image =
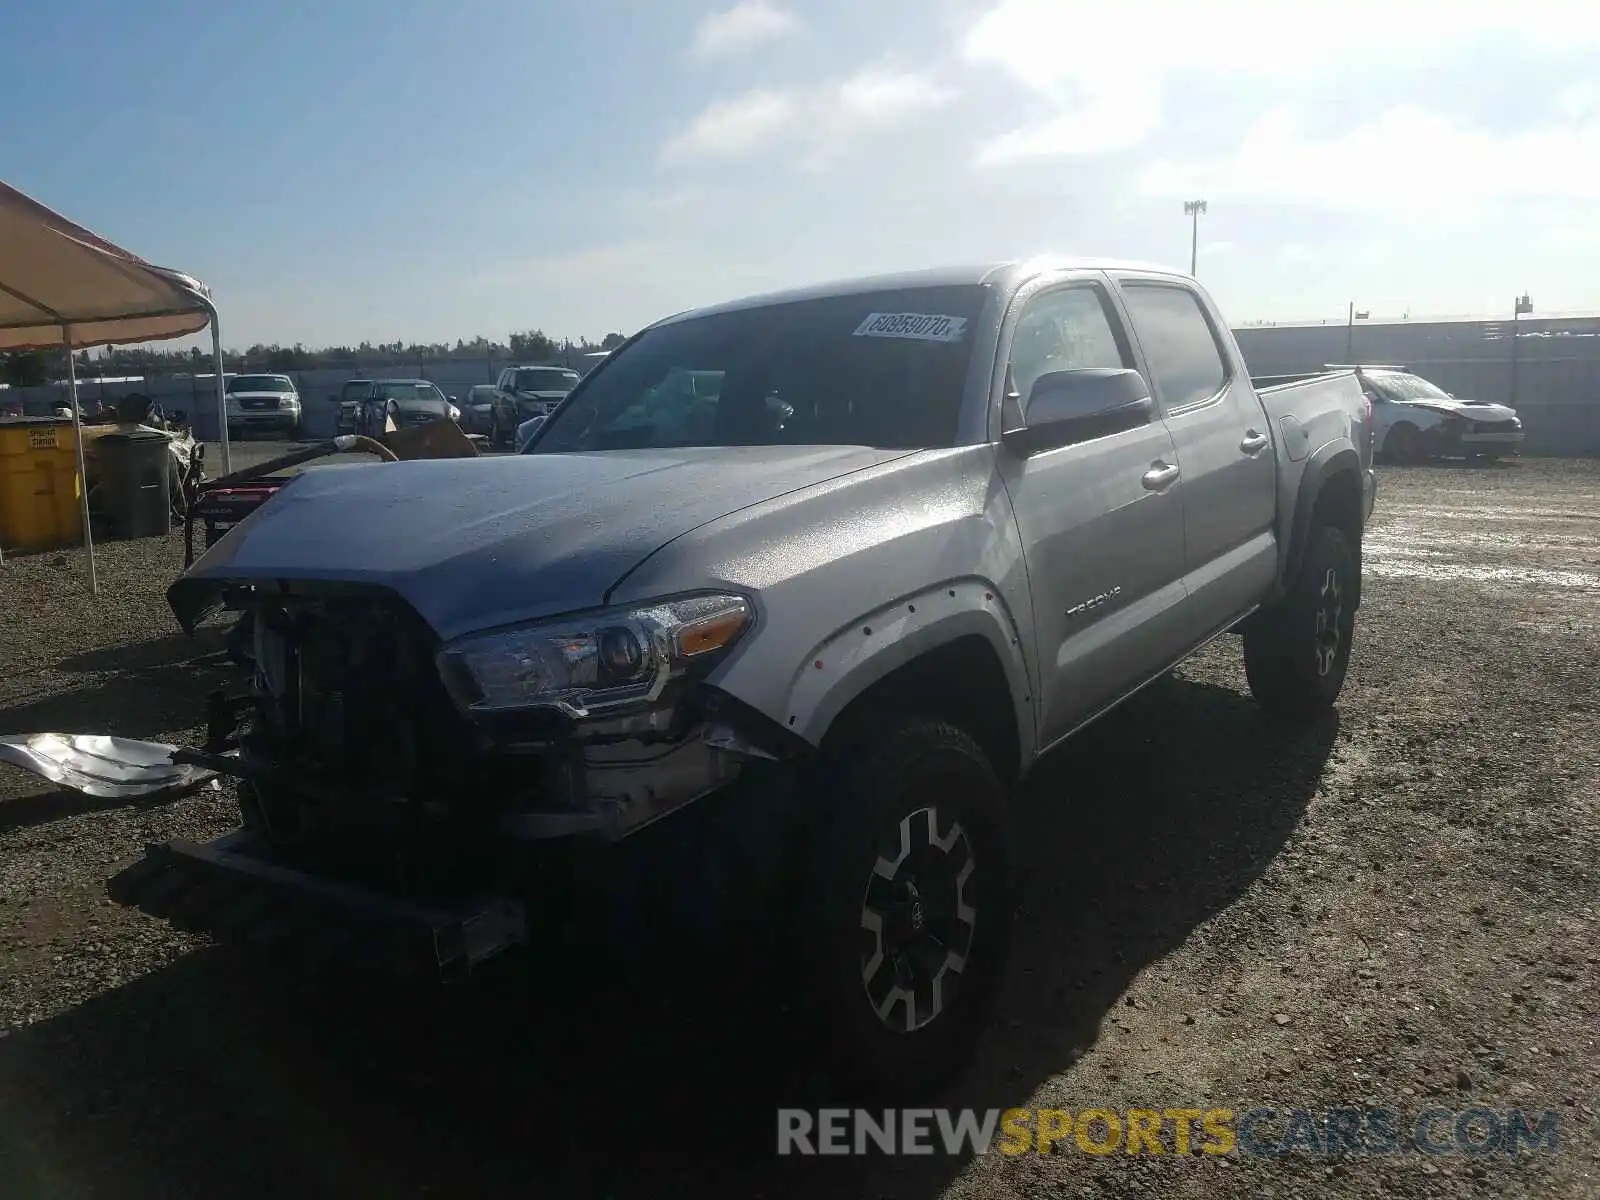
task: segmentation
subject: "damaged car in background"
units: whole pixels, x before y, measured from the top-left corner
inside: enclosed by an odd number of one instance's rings
[[[247,686],[211,697],[205,743],[118,768],[126,773],[188,767],[236,779],[242,826],[216,843],[163,842],[111,880],[116,900],[247,945],[275,945],[324,963],[407,961],[449,975],[552,936],[557,913],[577,908],[755,925],[803,983],[800,1020],[827,1034],[837,1068],[875,1083],[918,1088],[949,1072],[968,1055],[1002,978],[1014,916],[1008,793],[1049,750],[1214,639],[1238,634],[1251,692],[1281,718],[1315,721],[1340,695],[1361,599],[1361,537],[1374,502],[1371,407],[1351,371],[1256,390],[1222,315],[1194,280],[1155,268],[1082,260],[1025,262],[849,282],[688,312],[638,332],[583,379],[513,457],[385,462],[303,473],[242,521],[169,588],[170,605],[185,631],[226,610],[248,616]]]
[[[1460,458],[1488,462],[1521,454],[1524,438],[1523,424],[1515,409],[1504,405],[1460,399],[1403,366],[1376,364],[1327,364],[1323,371],[1260,377],[1260,381],[1281,384],[1315,377],[1330,371],[1354,371],[1373,407],[1375,449],[1378,458],[1401,464],[1422,464],[1436,458]]]

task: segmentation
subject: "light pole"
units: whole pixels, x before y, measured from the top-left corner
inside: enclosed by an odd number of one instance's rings
[[[1191,217],[1192,223],[1191,254],[1191,275],[1197,275],[1198,217],[1207,212],[1207,202],[1203,200],[1184,201],[1184,213]]]
[[[1518,394],[1518,341],[1519,319],[1521,315],[1532,313],[1533,307],[1528,293],[1524,293],[1514,301],[1513,330],[1511,342],[1511,364],[1510,407],[1515,408]]]
[[[1357,311],[1352,300],[1348,305],[1347,320],[1347,334],[1346,361],[1353,365],[1355,361],[1353,353],[1353,334],[1355,321],[1359,319],[1367,319],[1369,315],[1368,311]]]

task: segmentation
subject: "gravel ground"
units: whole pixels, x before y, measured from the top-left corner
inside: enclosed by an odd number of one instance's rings
[[[152,839],[220,834],[233,820],[227,792],[144,809],[85,801],[0,767],[0,1196],[30,1196],[695,1194],[883,1196],[1600,1196],[1600,942],[1597,931],[1600,729],[1600,463],[1530,460],[1505,467],[1386,470],[1369,545],[1366,594],[1351,675],[1336,717],[1292,737],[1266,727],[1246,697],[1236,644],[1227,639],[1087,732],[1040,771],[1018,803],[1024,869],[1021,922],[1009,986],[976,1062],[935,1103],[979,1107],[1331,1107],[1555,1109],[1561,1121],[1557,1153],[1367,1159],[1087,1156],[1070,1143],[1049,1156],[773,1160],[774,1103],[817,1093],[771,1028],[763,978],[698,972],[679,958],[538,962],[539,986],[437,996],[388,987],[277,980],[102,899],[107,872]],[[177,538],[101,548],[102,602],[86,598],[80,554],[32,556],[0,568],[0,729],[109,731],[176,741],[195,736],[200,698],[224,676],[214,630],[190,644],[176,634],[162,592],[182,561]]]

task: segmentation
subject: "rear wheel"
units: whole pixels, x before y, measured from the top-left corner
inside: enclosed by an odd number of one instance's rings
[[[821,1000],[816,1012],[840,1069],[858,1083],[891,1090],[916,1089],[933,1083],[962,1064],[982,1030],[1002,974],[1012,925],[1011,861],[1004,788],[980,748],[962,731],[939,720],[909,715],[876,720],[828,755],[812,793],[829,807],[815,838],[799,896],[812,984]]]
[[[1246,671],[1252,695],[1269,712],[1289,718],[1310,719],[1332,707],[1342,689],[1352,647],[1358,564],[1352,544],[1340,528],[1324,525],[1313,529],[1297,576],[1288,595],[1247,625],[1243,646]]]

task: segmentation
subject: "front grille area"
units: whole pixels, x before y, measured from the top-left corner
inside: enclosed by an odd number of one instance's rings
[[[411,795],[441,781],[449,761],[461,755],[467,733],[438,680],[427,630],[402,604],[367,597],[347,596],[264,602],[256,612],[257,746],[277,765],[290,764],[319,781],[360,792]]]
[[[1472,427],[1473,433],[1510,433],[1517,432],[1519,427],[1518,423],[1514,418],[1502,421],[1475,422]]]

